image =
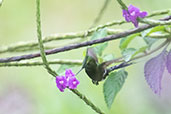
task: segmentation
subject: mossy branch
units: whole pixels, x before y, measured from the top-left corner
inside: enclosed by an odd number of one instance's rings
[[[140,26],[137,28],[131,29],[117,34],[111,35],[108,36],[100,39],[88,41],[76,44],[73,44],[65,46],[60,48],[56,48],[48,50],[45,51],[46,55],[47,55],[63,52],[75,49],[81,48],[87,46],[89,46],[95,44],[102,43],[108,41],[114,40],[128,36],[132,34],[140,32],[153,27],[160,25],[160,23],[154,23],[156,24],[152,24],[148,25],[148,24]],[[40,53],[34,53],[32,54],[25,55],[19,56],[17,56],[5,58],[0,58],[0,63],[10,62],[14,61],[18,61],[28,59],[37,58],[35,57],[40,57]],[[171,19],[169,15],[169,19],[167,16],[164,20],[163,18],[162,21],[166,21],[165,25],[170,25],[171,23],[171,21],[168,21]]]
[[[46,58],[46,54],[44,48],[42,38],[41,26],[40,15],[40,0],[36,0],[37,11],[36,15],[37,19],[36,23],[37,21],[37,35],[40,49],[40,53],[43,63],[44,64],[46,69],[47,69],[48,73],[55,77],[57,76],[57,73],[50,68],[48,62]],[[81,93],[77,90],[76,89],[74,90],[70,90],[75,94],[81,99],[89,106],[95,111],[100,114],[105,114],[97,107],[89,100]]]
[[[110,27],[115,25],[119,25],[127,23],[127,22],[123,20],[124,21],[115,21],[109,22],[103,25],[100,25],[98,26],[85,31],[77,32],[66,33],[60,34],[56,34],[48,36],[43,38],[43,43],[46,43],[54,41],[62,40],[66,40],[78,38],[84,38],[88,36],[91,36],[93,32],[94,32],[99,29],[105,28],[106,27]],[[38,42],[36,41],[26,41],[28,42],[23,41],[25,42],[21,42],[14,44],[13,44],[9,46],[1,46],[0,49],[0,54],[3,53],[10,52],[14,52],[16,50],[22,50],[23,48],[30,47],[34,48],[34,47],[38,46]],[[167,9],[167,10],[156,11],[152,13],[147,16],[148,17],[158,16],[167,14],[171,12],[171,9]],[[115,33],[115,31],[111,34],[116,34],[118,33],[117,28]]]

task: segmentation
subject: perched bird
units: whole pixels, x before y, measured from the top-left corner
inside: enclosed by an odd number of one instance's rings
[[[109,73],[110,72],[116,69],[125,67],[126,66],[130,65],[130,62],[129,64],[125,63],[123,63],[119,65],[114,66],[107,69],[107,67],[113,63],[115,61],[113,60],[107,61],[100,63],[99,64],[98,59],[96,55],[93,50],[93,48],[87,48],[86,56],[83,62],[83,65],[79,72],[77,74],[83,69],[85,68],[85,71],[87,74],[92,80],[93,84],[99,85],[98,84],[98,82],[101,81],[106,78],[106,77]]]

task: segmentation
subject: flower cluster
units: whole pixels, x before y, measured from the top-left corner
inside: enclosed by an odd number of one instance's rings
[[[128,22],[132,22],[136,28],[137,26],[138,28],[138,22],[137,18],[145,18],[143,17],[147,16],[147,12],[144,11],[142,12],[139,10],[140,9],[132,5],[129,5],[128,10],[123,9],[122,13],[123,11],[123,16],[124,16],[126,21]]]
[[[80,83],[76,78],[74,73],[73,73],[71,69],[67,69],[65,72],[65,76],[57,76],[56,78],[56,82],[58,89],[62,92],[64,92],[64,89],[68,87],[68,88],[72,89],[76,89],[78,84]]]

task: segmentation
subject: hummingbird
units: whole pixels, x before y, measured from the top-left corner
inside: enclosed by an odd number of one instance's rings
[[[85,69],[86,74],[90,77],[88,78],[92,78],[91,79],[93,83],[93,84],[98,85],[99,83],[99,81],[101,81],[105,79],[111,71],[121,68],[128,66],[133,63],[126,63],[124,62],[118,65],[112,66],[114,67],[106,68],[110,65],[115,62],[115,60],[111,60],[100,63],[99,64],[98,59],[95,53],[94,52],[93,48],[87,48],[85,59],[84,59],[82,67],[76,75],[81,71],[84,69]]]

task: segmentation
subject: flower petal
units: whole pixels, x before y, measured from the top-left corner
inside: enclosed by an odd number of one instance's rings
[[[146,17],[148,14],[147,12],[140,12],[139,17],[142,18]]]
[[[132,5],[129,5],[128,10],[123,9],[122,14],[123,12],[123,16],[127,22],[132,22],[136,28],[137,26],[138,28],[138,23],[137,19],[138,17],[141,18],[145,18],[143,17],[147,16],[147,12],[140,12],[139,8],[136,7]]]
[[[138,27],[138,22],[135,18],[135,20],[132,20],[132,24],[133,23],[135,27]]]
[[[125,17],[125,19],[128,23],[129,22],[131,21],[129,17],[129,14],[127,10],[123,10],[122,13],[123,11],[123,17]]]
[[[57,76],[56,79],[56,84],[58,88],[61,92],[64,92],[64,90],[67,86],[67,81],[65,76]]]
[[[167,59],[166,64],[168,72],[171,74],[171,50],[170,50],[167,56]]]
[[[81,83],[74,77],[73,77],[69,79],[68,85],[70,89],[76,89],[78,84]]]
[[[66,78],[75,76],[75,75],[72,71],[71,69],[67,69],[65,72],[65,74]]]

